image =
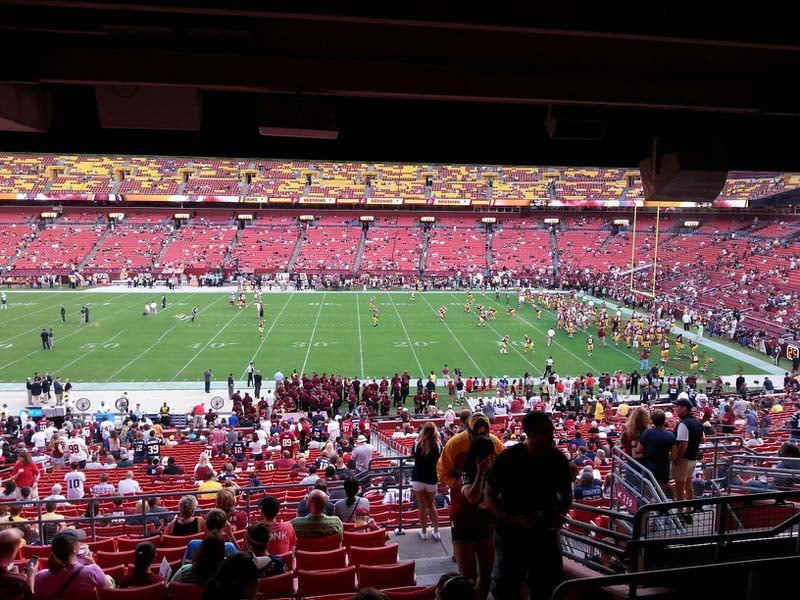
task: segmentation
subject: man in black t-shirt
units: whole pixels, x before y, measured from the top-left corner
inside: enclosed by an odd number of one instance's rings
[[[494,598],[519,598],[523,587],[527,583],[531,598],[549,598],[563,578],[563,569],[559,531],[572,500],[572,477],[567,459],[563,453],[553,447],[554,426],[548,416],[541,412],[530,412],[523,418],[523,429],[527,437],[525,442],[513,446],[498,456],[488,476],[485,492],[487,503],[498,519],[495,528],[496,558],[491,587]]]
[[[140,432],[132,442],[132,446],[134,457],[134,464],[141,464],[146,462],[147,458],[146,448],[145,441],[141,436]]]
[[[148,438],[145,443],[146,449],[147,459],[151,461],[154,459],[160,459],[161,453],[161,447],[164,443],[164,439],[156,437],[154,430],[151,430]]]
[[[676,443],[672,449],[672,478],[675,482],[675,491],[676,501],[694,499],[694,493],[692,485],[696,464],[702,453],[699,447],[704,440],[703,426],[692,414],[693,407],[689,399],[678,399],[675,404],[675,414],[681,419],[675,430]],[[690,513],[682,513],[681,517],[688,525],[693,521]]]
[[[245,454],[246,444],[243,440],[241,434],[239,434],[238,439],[231,444],[231,451],[233,455],[236,462],[241,462],[245,460]]]

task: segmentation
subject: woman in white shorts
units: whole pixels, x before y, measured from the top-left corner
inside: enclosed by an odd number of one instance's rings
[[[415,460],[412,472],[412,490],[416,495],[419,511],[421,529],[418,534],[422,540],[427,540],[427,523],[428,519],[433,529],[432,537],[435,541],[440,539],[438,528],[438,517],[434,501],[437,490],[438,478],[436,466],[441,452],[441,444],[439,432],[433,422],[427,422],[422,428],[413,449]]]

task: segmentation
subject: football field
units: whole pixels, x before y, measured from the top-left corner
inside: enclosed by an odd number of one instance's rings
[[[634,370],[639,367],[638,352],[621,347],[600,347],[596,339],[593,357],[587,356],[584,332],[570,339],[560,330],[552,347],[546,348],[546,330],[556,325],[554,315],[544,310],[540,321],[531,305],[520,307],[512,317],[506,313],[506,295],[475,293],[475,303],[497,308],[497,316],[479,328],[476,314],[464,312],[465,292],[418,293],[413,301],[408,292],[377,293],[333,292],[265,293],[264,338],[259,338],[259,322],[252,294],[247,293],[248,305],[244,310],[229,306],[228,292],[166,292],[167,308],[161,310],[161,290],[132,293],[123,289],[105,292],[8,291],[8,310],[0,311],[0,383],[23,382],[36,371],[84,382],[202,382],[204,369],[212,368],[215,382],[223,382],[231,371],[240,382],[251,359],[268,381],[279,367],[285,373],[311,371],[377,378],[407,369],[414,379],[434,371],[439,377],[444,364],[461,369],[464,376],[521,378],[526,371],[539,376],[549,355],[553,356],[556,370],[560,375]],[[763,370],[700,345],[701,366],[710,358],[705,376],[736,373],[741,366],[752,374]],[[670,357],[667,372],[688,372],[688,357]],[[54,349],[42,350],[41,330],[54,329]],[[155,300],[159,309],[157,315],[143,316],[144,303]],[[534,352],[524,352],[523,337],[526,333],[535,341]],[[369,300],[374,296],[380,324],[374,327]],[[500,354],[500,338],[510,336],[508,354]],[[89,306],[89,324],[80,323],[81,306]],[[443,305],[449,310],[442,324],[436,310]],[[193,323],[189,319],[194,304],[201,310]],[[61,322],[60,306],[66,309],[66,323]],[[508,302],[516,308],[513,293]]]

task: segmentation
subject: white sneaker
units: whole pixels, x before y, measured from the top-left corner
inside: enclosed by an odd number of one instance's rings
[[[421,540],[427,540],[427,533],[420,530],[418,533],[419,536]]]
[[[432,536],[433,540],[438,541],[442,540],[441,539],[439,532],[434,531],[432,534]]]

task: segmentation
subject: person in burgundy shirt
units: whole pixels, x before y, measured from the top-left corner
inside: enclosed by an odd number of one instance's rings
[[[136,546],[134,555],[133,568],[123,577],[117,583],[119,588],[131,588],[142,587],[158,583],[163,581],[163,577],[157,573],[153,573],[150,568],[155,558],[156,553],[156,549],[155,545],[149,542],[141,542]]]
[[[283,451],[287,451],[293,452],[296,444],[296,440],[295,436],[289,429],[289,423],[284,421],[283,426],[283,430],[278,437],[280,446]]]
[[[343,420],[341,424],[341,432],[344,437],[351,437],[353,433],[353,421],[348,417]]]
[[[294,459],[292,458],[292,454],[290,450],[283,450],[282,457],[274,462],[275,468],[280,469],[291,469],[295,467],[296,463]]]

